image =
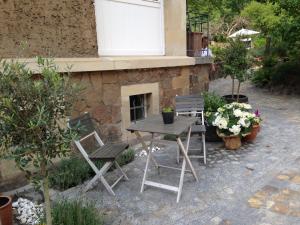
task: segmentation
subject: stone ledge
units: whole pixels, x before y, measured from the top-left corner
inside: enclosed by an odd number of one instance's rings
[[[185,56],[148,56],[144,57],[140,57],[110,57],[88,58],[54,58],[54,61],[58,67],[58,72],[74,72],[97,71],[122,70],[131,69],[156,68],[169,67],[186,66],[190,66],[198,64],[206,64],[210,62],[203,61],[202,63],[195,63],[199,59]],[[31,70],[35,73],[41,72],[36,63],[36,58],[21,58],[19,59],[13,59],[21,62],[25,62]],[[11,60],[10,58],[5,60]]]
[[[194,57],[195,61],[195,65],[205,64],[209,64],[213,63],[213,58],[211,57]]]

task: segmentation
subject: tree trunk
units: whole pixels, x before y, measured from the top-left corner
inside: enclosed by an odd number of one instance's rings
[[[234,98],[234,91],[235,83],[234,78],[232,78],[232,98]]]
[[[49,183],[48,176],[46,172],[46,167],[44,163],[42,163],[41,166],[41,170],[43,177],[43,191],[45,202],[45,207],[46,217],[46,221],[47,225],[52,225],[51,208],[50,200],[49,189]]]
[[[239,80],[238,84],[237,93],[237,102],[239,102],[240,88],[241,83]]]

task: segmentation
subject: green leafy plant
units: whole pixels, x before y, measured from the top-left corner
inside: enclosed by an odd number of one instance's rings
[[[79,200],[67,201],[69,200],[61,200],[53,204],[52,211],[53,225],[102,225],[103,223],[101,216],[93,204],[87,203],[88,204],[83,204],[83,202]]]
[[[73,156],[67,159],[64,159],[56,166],[51,170],[49,176],[50,186],[61,190],[65,190],[72,187],[82,184],[82,183],[95,175],[92,169],[85,160],[77,156]],[[117,157],[117,161],[120,166],[122,166],[127,164],[134,160],[135,154],[133,149],[130,148],[125,151],[119,156]],[[99,168],[101,168],[104,162],[100,160],[96,160],[95,165]]]
[[[63,75],[58,73],[58,70],[51,60],[44,59],[39,57],[36,61],[41,73],[37,76],[23,64],[15,62],[2,62],[0,66],[0,156],[14,159],[18,168],[26,172],[26,174],[37,187],[42,183],[45,200],[46,218],[47,224],[51,225],[51,213],[49,192],[48,171],[53,159],[59,157],[66,156],[69,151],[70,143],[76,136],[76,133],[66,127],[63,121],[69,113],[76,98],[79,89],[69,81],[67,74]],[[31,165],[37,169],[33,174],[30,169]]]
[[[171,107],[164,107],[162,111],[167,113],[168,112],[173,112],[173,108]]]
[[[234,97],[235,89],[235,80],[237,80],[238,81],[237,92],[236,91],[237,97],[237,102],[239,99],[240,91],[240,87],[242,83],[248,79],[249,75],[249,70],[251,67],[252,60],[249,55],[245,45],[240,39],[235,39],[237,40],[229,40],[229,45],[222,51],[221,60],[222,58],[222,63],[221,72],[224,78],[225,77],[230,76],[232,80],[232,98]]]
[[[220,107],[224,106],[226,103],[224,99],[220,96],[214,92],[205,92],[203,93],[204,101],[204,107],[205,105],[204,111],[207,112],[217,112],[217,109]]]
[[[205,92],[203,93],[204,101],[204,110],[205,120],[208,125],[212,125],[212,124],[214,117],[214,113],[217,112],[218,109],[226,104],[225,100],[215,93],[213,92]]]

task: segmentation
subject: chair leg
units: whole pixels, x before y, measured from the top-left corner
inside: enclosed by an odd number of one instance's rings
[[[100,176],[100,179],[103,184],[109,193],[113,195],[114,197],[115,195],[115,194],[111,187],[108,183],[103,176]]]
[[[204,164],[206,164],[206,148],[205,137],[205,133],[202,133],[202,137],[203,149],[203,154]]]
[[[109,187],[110,187],[108,183],[106,182],[103,176],[109,169],[113,164],[113,162],[109,161],[111,162],[106,162],[102,168],[100,170],[96,171],[95,170],[96,174],[93,178],[87,185],[84,189],[85,193],[86,192],[93,187],[94,183],[96,183],[99,178],[104,185],[106,187],[105,183],[107,183]],[[104,183],[102,181],[104,179]],[[113,191],[112,194],[114,195]],[[109,192],[111,191],[109,190],[108,190]]]
[[[176,159],[178,165],[180,162],[180,149],[178,147],[177,152],[177,154]]]
[[[115,164],[118,169],[119,169],[123,176],[124,176],[125,180],[129,180],[129,179],[125,173],[117,162],[116,160],[115,163]]]

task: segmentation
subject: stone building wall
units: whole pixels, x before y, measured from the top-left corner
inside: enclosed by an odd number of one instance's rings
[[[95,14],[92,0],[4,0],[0,0],[0,57],[9,58],[13,58],[17,57],[28,58],[33,57],[38,55],[42,56],[59,57],[90,57],[97,56],[97,44],[96,35]]]
[[[84,73],[74,73],[72,76],[75,81],[81,84],[84,89],[81,100],[77,105],[74,115],[87,111],[90,112],[97,122],[105,139],[121,139],[122,135],[122,120],[121,109],[122,105],[121,100],[121,86],[128,85],[145,84],[159,82],[159,108],[170,105],[174,105],[174,99],[175,95],[198,94],[208,89],[209,77],[209,65],[196,65],[198,66],[184,67],[160,68],[131,70],[111,71],[94,72]]]
[[[124,128],[122,131],[122,122],[121,103],[121,87],[125,85],[148,84],[159,83],[159,108],[174,104],[173,100],[175,95],[192,94],[197,94],[208,89],[209,75],[208,73],[210,64],[201,65],[180,67],[158,68],[130,70],[108,71],[88,72],[72,73],[72,79],[80,84],[84,89],[74,112],[74,116],[86,111],[90,112],[97,122],[101,132],[101,136],[105,141],[112,140],[124,139]],[[26,180],[24,174],[17,170],[13,161],[6,160],[0,162],[0,190],[4,191],[25,184]]]

